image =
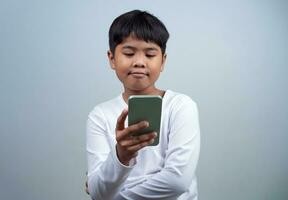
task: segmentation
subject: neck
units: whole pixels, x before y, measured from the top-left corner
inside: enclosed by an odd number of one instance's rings
[[[126,88],[125,87],[125,91],[122,94],[122,96],[123,98],[126,103],[128,102],[128,98],[132,95],[158,95],[162,97],[164,96],[165,92],[165,91],[155,88],[153,88],[149,90],[141,91],[143,90],[139,91],[135,90],[130,90]]]

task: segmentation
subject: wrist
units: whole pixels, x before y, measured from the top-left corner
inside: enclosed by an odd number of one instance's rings
[[[119,161],[124,165],[129,166],[129,165],[131,158],[130,159],[126,156],[124,156],[120,148],[122,148],[118,146],[118,143],[116,146],[116,154]]]

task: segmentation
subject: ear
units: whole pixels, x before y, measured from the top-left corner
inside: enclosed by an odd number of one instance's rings
[[[112,54],[111,50],[108,50],[107,53],[108,58],[110,66],[112,69],[115,69],[115,62],[113,52]]]
[[[161,71],[161,73],[164,69],[165,61],[166,63],[167,54],[165,53],[162,58]]]

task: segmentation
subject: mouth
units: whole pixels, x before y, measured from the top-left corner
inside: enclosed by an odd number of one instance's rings
[[[130,75],[134,77],[135,78],[143,78],[148,76],[150,75],[146,72],[136,71],[132,71],[127,74]]]

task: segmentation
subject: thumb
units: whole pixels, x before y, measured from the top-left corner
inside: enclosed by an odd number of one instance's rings
[[[116,129],[117,130],[123,130],[125,127],[125,121],[128,114],[128,108],[125,108],[120,115],[117,120]]]

